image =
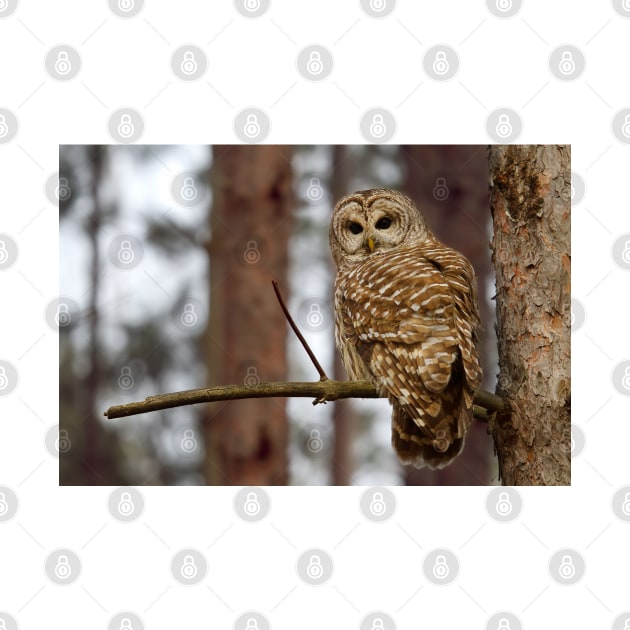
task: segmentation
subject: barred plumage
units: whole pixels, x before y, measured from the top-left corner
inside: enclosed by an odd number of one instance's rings
[[[352,194],[340,200],[334,209],[330,231],[331,252],[337,266],[335,287],[336,339],[349,378],[372,380],[381,393],[387,395],[393,407],[392,424],[392,444],[402,462],[420,467],[442,468],[461,452],[467,428],[472,420],[473,397],[482,380],[477,348],[479,321],[474,272],[466,257],[441,243],[430,231],[421,214],[410,199],[399,192],[383,189],[373,189]]]

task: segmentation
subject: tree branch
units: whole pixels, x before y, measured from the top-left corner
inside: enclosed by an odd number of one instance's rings
[[[237,385],[218,386],[150,396],[144,400],[110,407],[104,414],[108,419],[113,419],[176,407],[194,404],[252,398],[279,397],[314,397],[313,405],[346,398],[377,398],[381,397],[372,383],[368,381],[335,381],[329,379],[289,313],[280,293],[276,282],[272,281],[274,290],[287,320],[308,354],[320,376],[320,382],[284,382],[262,383],[253,386]],[[503,410],[505,406],[503,399],[487,391],[479,390],[475,395],[474,417],[480,421],[487,422],[492,413]]]
[[[314,397],[313,405],[346,398],[380,398],[373,384],[368,381],[336,381],[328,379],[320,382],[285,382],[263,383],[254,386],[238,385],[219,386],[151,396],[144,400],[110,407],[104,414],[109,420],[186,405],[239,399],[273,397]],[[490,413],[504,409],[503,399],[489,392],[481,390],[475,394],[475,404],[482,409],[475,408],[475,417],[482,421],[487,421],[487,409]]]

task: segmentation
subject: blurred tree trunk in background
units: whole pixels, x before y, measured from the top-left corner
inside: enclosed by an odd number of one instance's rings
[[[332,465],[332,485],[351,485],[354,467],[353,444],[356,430],[357,416],[351,400],[338,400],[332,404],[332,418],[334,430],[334,443]],[[332,172],[330,184],[330,190],[333,204],[342,197],[350,192],[349,187],[353,173],[351,152],[345,145],[333,145],[332,150]],[[340,354],[335,346],[334,352],[333,379],[338,380],[347,380],[348,378],[342,363]],[[331,257],[331,279],[334,285],[336,270]],[[333,289],[331,285],[331,314],[334,308]],[[331,329],[333,336],[332,343],[334,344],[334,325]]]
[[[100,423],[100,413],[96,410],[97,398],[101,373],[99,343],[99,303],[100,280],[102,275],[98,245],[103,214],[100,195],[106,156],[104,146],[95,145],[87,148],[88,156],[91,167],[91,186],[92,210],[87,217],[86,232],[90,247],[91,264],[89,271],[90,294],[88,311],[89,335],[88,366],[83,388],[84,398],[83,420],[84,426],[84,455],[81,460],[83,471],[82,478],[87,485],[105,484],[108,476],[103,459],[100,436],[102,429]]]
[[[497,279],[497,319],[500,373],[497,392],[511,403],[512,413],[498,418],[491,426],[498,454],[501,477],[504,485],[570,485],[571,453],[570,398],[570,335],[571,313],[570,278],[570,244],[571,176],[570,147],[553,145],[509,145],[491,147],[490,158],[492,189],[491,204],[494,221],[494,261]]]
[[[488,183],[489,179],[487,146],[433,146],[409,145],[401,148],[406,167],[405,192],[416,202],[436,236],[447,245],[461,252],[470,260],[477,274],[480,312],[482,324],[480,349],[484,375],[483,388],[494,388],[496,374],[490,371],[496,352],[493,311],[485,298],[487,284],[493,280],[489,244],[490,224]],[[406,484],[411,485],[486,485],[491,475],[492,443],[484,423],[473,422],[467,436],[463,452],[452,465],[443,470],[405,468]]]
[[[291,147],[261,145],[257,146],[214,146],[211,174],[212,196],[210,258],[210,319],[204,347],[208,369],[208,384],[248,384],[287,380],[286,342],[287,324],[273,292],[271,281],[277,280],[283,293],[287,295],[288,240],[292,231],[293,195],[292,188]],[[267,485],[286,484],[288,480],[287,448],[288,440],[288,424],[284,398],[243,400],[209,405],[206,409],[206,483],[217,485]]]

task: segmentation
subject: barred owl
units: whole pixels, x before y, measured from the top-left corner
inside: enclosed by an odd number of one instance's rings
[[[482,375],[477,350],[479,321],[474,270],[462,254],[446,246],[433,235],[420,212],[406,195],[388,189],[373,189],[354,193],[343,198],[335,206],[330,225],[330,248],[337,270],[335,285],[335,337],[348,376],[354,380],[370,380],[392,405],[392,444],[401,462],[418,467],[443,468],[461,452],[466,432],[472,420],[474,392],[480,385]]]

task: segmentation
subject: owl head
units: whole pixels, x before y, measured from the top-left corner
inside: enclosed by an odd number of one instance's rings
[[[359,262],[371,256],[378,256],[395,248],[415,245],[426,239],[430,234],[422,215],[410,198],[399,192],[387,189],[371,189],[356,192],[342,198],[335,207],[332,216],[329,235],[332,255],[337,267],[343,264]]]

